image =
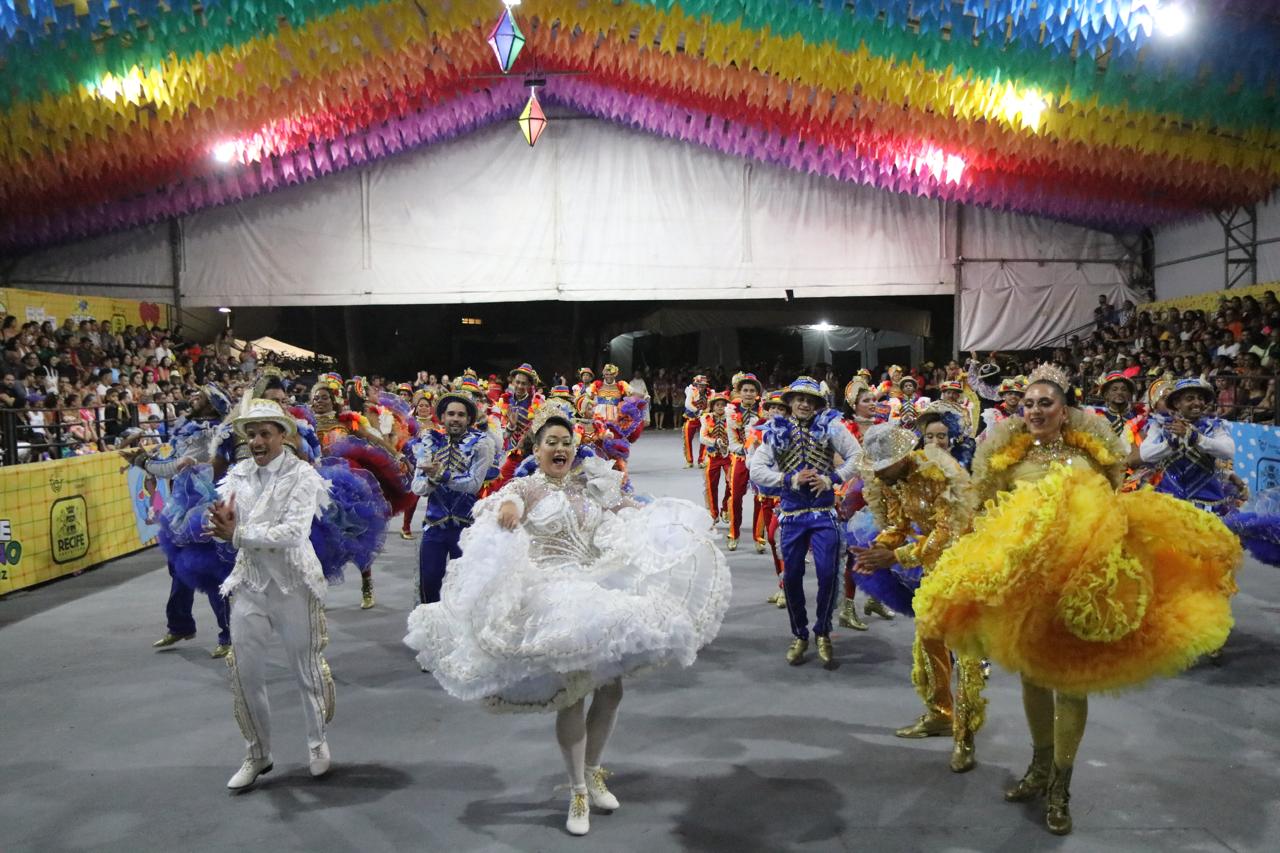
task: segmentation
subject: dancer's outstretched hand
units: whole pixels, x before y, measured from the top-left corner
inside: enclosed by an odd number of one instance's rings
[[[516,504],[511,502],[505,502],[499,507],[497,519],[500,526],[507,530],[513,530],[520,525],[520,511]]]

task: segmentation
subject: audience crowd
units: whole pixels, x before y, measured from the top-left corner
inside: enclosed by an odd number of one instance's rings
[[[274,355],[233,348],[233,330],[227,329],[208,345],[187,340],[180,328],[126,326],[117,331],[97,320],[22,323],[6,314],[0,332],[0,453],[16,453],[16,461],[33,461],[96,452],[114,447],[128,431],[142,429],[145,438],[162,441],[202,383],[216,382],[235,398],[269,367],[279,371],[294,401],[305,402],[317,373],[315,365],[283,363]],[[921,396],[936,400],[941,382],[980,374],[993,386],[1003,379],[1028,374],[1040,361],[1053,360],[1071,375],[1083,403],[1098,403],[1102,377],[1119,372],[1133,380],[1139,399],[1154,380],[1199,376],[1217,388],[1217,415],[1236,421],[1275,422],[1277,374],[1280,370],[1280,303],[1272,290],[1261,297],[1222,297],[1215,312],[1171,308],[1140,312],[1130,301],[1114,306],[1101,296],[1088,336],[1072,336],[1056,349],[1023,352],[970,354],[968,361],[901,366],[918,381]],[[655,428],[680,428],[685,390],[696,374],[707,375],[711,388],[728,388],[733,374],[724,367],[685,366],[636,372],[630,380],[634,392],[650,399],[650,425]],[[817,377],[831,405],[843,406],[843,388],[852,376],[840,376],[828,365],[787,365],[782,358],[749,367],[768,388],[781,388],[798,373]],[[436,396],[459,378],[421,370],[412,382],[397,383],[376,375],[369,378],[370,394],[395,393],[407,399]],[[582,377],[561,372],[543,376],[545,385],[572,385]],[[504,376],[487,377],[494,400],[505,388]],[[877,365],[870,371],[874,385],[887,378],[889,365]]]

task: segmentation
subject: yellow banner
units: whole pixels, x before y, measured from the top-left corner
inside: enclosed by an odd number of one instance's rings
[[[50,319],[56,328],[69,318],[75,323],[87,319],[108,323],[114,332],[120,332],[126,325],[169,326],[170,305],[100,296],[83,296],[0,287],[0,315],[11,314],[17,317],[20,324],[30,321],[43,322]]]
[[[135,467],[122,474],[125,463],[121,455],[113,452],[0,468],[0,595],[70,574],[154,544],[158,528],[155,522],[167,497],[167,485]]]

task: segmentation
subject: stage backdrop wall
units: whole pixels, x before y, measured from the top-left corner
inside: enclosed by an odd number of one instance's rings
[[[523,143],[513,126],[505,123],[316,182],[181,219],[179,255],[184,305],[276,306],[478,302],[540,300],[760,298],[955,294],[958,209],[955,205],[792,172],[591,119],[554,122],[533,150]],[[1122,281],[1118,270],[1103,266],[1077,277],[1057,266],[1032,263],[1001,273],[975,272],[967,283],[961,344],[983,348],[1020,346],[1087,317],[1089,297]],[[972,258],[1121,257],[1122,250],[1110,235],[1057,223],[966,207],[960,244]],[[25,275],[45,281],[158,281],[168,230],[156,226],[93,241],[69,254],[60,249],[20,259],[8,275],[15,283]]]

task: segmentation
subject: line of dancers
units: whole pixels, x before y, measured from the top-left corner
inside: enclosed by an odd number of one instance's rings
[[[324,592],[352,564],[362,575],[362,604],[373,608],[372,566],[392,516],[426,500],[418,570],[419,599],[404,637],[419,663],[450,695],[497,712],[550,712],[571,789],[565,830],[587,834],[592,813],[620,808],[602,761],[628,678],[656,666],[689,666],[717,634],[733,593],[727,557],[738,545],[749,490],[756,552],[772,549],[792,638],[784,659],[801,666],[812,642],[824,667],[836,665],[831,633],[843,591],[839,625],[865,628],[850,605],[858,584],[880,605],[916,617],[911,678],[925,706],[919,720],[896,731],[902,737],[952,736],[951,770],[972,769],[987,705],[982,693],[987,659],[1020,674],[1033,756],[1025,775],[1005,796],[1012,801],[1044,800],[1045,825],[1055,834],[1071,831],[1070,785],[1091,692],[1128,687],[1181,669],[1221,648],[1227,637],[1240,541],[1222,521],[1238,492],[1212,461],[1229,452],[1229,434],[1203,413],[1208,390],[1186,379],[1152,402],[1144,424],[1075,407],[1066,377],[1051,366],[1009,382],[1003,410],[983,418],[963,380],[946,383],[937,401],[922,401],[899,369],[878,387],[859,375],[845,388],[846,416],[829,407],[819,382],[805,376],[772,393],[748,373],[717,394],[699,376],[686,393],[685,459],[688,467],[705,462],[706,504],[643,495],[626,470],[629,449],[644,427],[644,405],[607,365],[602,380],[544,389],[529,363],[510,371],[510,390],[493,402],[472,375],[433,400],[367,399],[361,380],[322,376],[306,409],[287,406],[270,379],[233,405],[224,391],[208,386],[168,456],[132,452],[132,462],[172,481],[161,537],[175,583],[230,603],[228,658],[235,712],[248,752],[227,787],[244,792],[273,767],[263,661],[272,634],[279,634],[303,698],[311,773],[324,776],[332,764],[326,732],[336,701],[325,649]],[[1132,488],[1153,478],[1125,472],[1135,460],[1157,466],[1157,489]],[[818,586],[810,612],[803,582],[810,562]],[[166,646],[194,633],[171,621]],[[1250,541],[1265,539],[1257,511]],[[715,524],[728,524],[723,552]]]

